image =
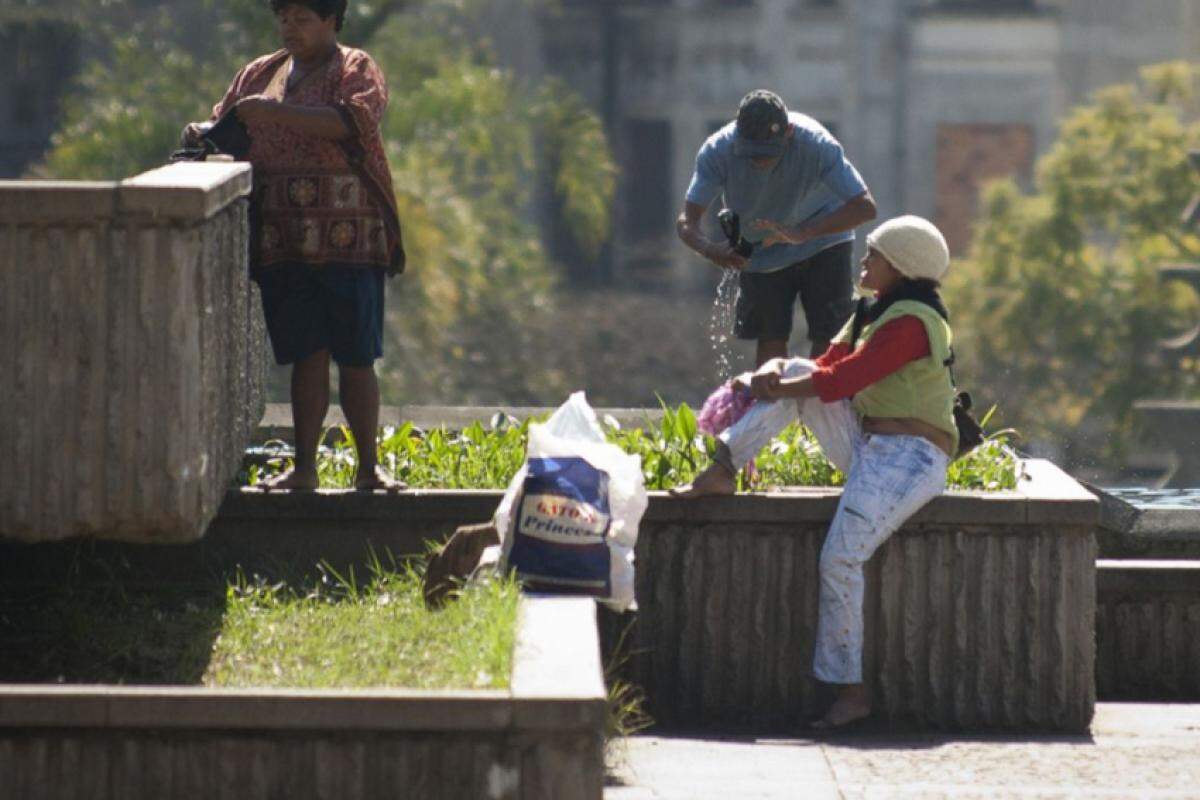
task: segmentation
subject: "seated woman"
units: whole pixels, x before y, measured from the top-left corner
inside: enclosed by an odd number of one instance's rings
[[[685,497],[733,493],[735,473],[795,417],[797,407],[804,423],[813,431],[828,459],[848,476],[846,484],[821,554],[819,616],[813,671],[818,680],[839,686],[836,700],[815,728],[837,728],[870,715],[871,703],[862,681],[863,612],[863,565],[888,537],[945,487],[946,471],[958,445],[953,413],[954,391],[949,369],[951,338],[948,316],[936,289],[950,265],[946,240],[932,223],[909,215],[889,220],[869,235],[860,278],[861,288],[875,292],[876,302],[861,309],[816,362],[798,358],[773,360],[739,382],[747,385],[760,401],[722,435],[715,463],[675,495]],[[775,401],[794,398],[797,403]]]

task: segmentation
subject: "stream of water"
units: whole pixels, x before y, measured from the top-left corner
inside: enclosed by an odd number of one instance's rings
[[[709,322],[709,337],[715,360],[717,384],[721,384],[730,379],[737,372],[738,355],[734,348],[731,332],[734,324],[738,281],[737,272],[733,270],[723,270],[721,280],[717,287]]]

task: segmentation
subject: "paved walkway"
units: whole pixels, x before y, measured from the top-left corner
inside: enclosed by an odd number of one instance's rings
[[[820,741],[805,739],[739,739],[705,740],[643,736],[628,740],[612,786],[605,790],[605,800],[741,800],[907,798],[1200,798],[1200,705],[1130,704],[1099,703],[1091,736],[1041,737],[858,734]]]

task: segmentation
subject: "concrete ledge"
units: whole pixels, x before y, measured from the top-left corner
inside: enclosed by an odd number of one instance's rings
[[[38,224],[79,223],[90,224],[111,220],[116,214],[116,181],[0,181],[0,218],[8,224]]]
[[[1096,487],[1088,487],[1101,501],[1101,511],[1098,532],[1101,556],[1112,559],[1200,559],[1200,509],[1181,506],[1138,506]]]
[[[211,217],[237,199],[250,194],[251,170],[247,163],[182,162],[164,166],[122,181],[0,181],[0,218],[8,223],[53,225],[113,221],[124,215],[188,222],[200,222]]]
[[[1026,523],[1033,525],[1044,523],[1096,526],[1100,518],[1100,505],[1093,494],[1051,462],[1043,459],[1029,459],[1024,461],[1025,474],[1028,480],[1022,482],[1020,491],[1028,499]]]
[[[359,562],[368,550],[400,556],[424,553],[425,541],[446,539],[458,525],[490,519],[502,492],[489,490],[415,490],[394,495],[330,490],[311,493],[265,493],[243,488],[227,492],[218,513],[201,542],[182,546],[154,547],[92,545],[102,550],[116,552],[150,578],[179,580],[238,567],[270,574],[279,563],[312,565],[323,558],[338,566]],[[960,528],[966,535],[1003,526],[1015,530],[1030,523],[1031,514],[1045,524],[1094,525],[1099,506],[1095,498],[1061,482],[1067,476],[1048,462],[1027,462],[1027,472],[1035,477],[1021,482],[1020,491],[993,493],[947,491],[915,515],[909,526],[944,525]],[[688,501],[673,499],[664,492],[652,492],[641,529],[649,537],[661,526],[704,525],[716,535],[738,535],[745,525],[783,525],[809,523],[824,529],[835,513],[841,490],[834,488],[797,488],[778,492]],[[0,556],[8,547],[10,557],[0,557],[0,579],[16,582],[54,580],[55,571],[71,561],[54,545],[21,546],[0,538]],[[1066,490],[1057,496],[1039,484],[1045,479]],[[1030,510],[1045,503],[1047,509]]]
[[[496,490],[415,490],[397,494],[352,492],[348,490],[326,490],[309,493],[264,493],[249,488],[228,492],[216,526],[238,519],[275,520],[338,520],[344,529],[346,520],[404,522],[457,520],[458,524],[490,518],[503,493]],[[1028,479],[1022,479],[1016,492],[946,491],[914,516],[912,523],[970,524],[982,521],[992,525],[1040,523],[1095,525],[1099,518],[1099,501],[1049,461],[1031,460],[1024,462]],[[688,501],[672,498],[665,492],[650,492],[650,503],[644,519],[649,522],[704,522],[737,521],[757,522],[830,521],[842,493],[839,488],[797,488]]]
[[[76,786],[89,786],[86,796],[96,798],[227,797],[464,798],[599,799],[602,795],[605,700],[593,601],[574,598],[525,598],[522,602],[511,686],[509,691],[420,691],[387,689],[343,691],[54,686],[0,686],[0,773],[21,798],[68,797]],[[338,790],[333,793],[319,791],[325,770],[335,771]],[[429,757],[433,751],[458,755],[454,758]]]
[[[122,556],[151,579],[187,579],[203,572],[224,571],[238,566],[270,575],[280,563],[313,565],[321,558],[341,567],[360,562],[368,550],[400,556],[424,553],[426,542],[446,539],[458,525],[490,519],[502,495],[498,490],[416,490],[395,495],[332,490],[309,493],[266,493],[246,489],[229,491],[203,540],[180,548],[119,548]],[[822,533],[835,512],[841,489],[803,489],[685,502],[653,491],[641,530],[646,537],[665,527],[704,526],[715,536],[741,536],[748,526],[809,524]],[[1029,524],[1032,513],[1044,524],[1093,525],[1098,505],[1094,497],[1071,493],[1034,499],[1025,489],[1038,481],[1023,481],[1021,491],[1003,493],[947,492],[916,514],[910,526],[937,525],[954,526],[969,535],[978,530],[993,531],[999,525],[1014,532]],[[25,564],[9,575],[0,557],[0,579],[27,581],[32,573],[48,580],[64,559],[52,546],[26,550],[19,560]],[[1034,468],[1038,475],[1054,475],[1057,469]],[[1041,503],[1052,504],[1049,509],[1030,511]]]
[[[348,521],[387,521],[391,523],[456,520],[460,523],[490,518],[503,493],[496,490],[445,490],[423,489],[394,494],[328,490],[306,493],[266,493],[252,489],[239,489],[228,492],[210,534],[234,520],[256,520],[266,525],[327,521],[345,531]],[[839,488],[824,489],[786,490],[684,501],[671,497],[665,492],[650,492],[650,501],[644,519],[651,522],[689,522],[750,521],[755,522],[830,521],[842,493]],[[1053,505],[1035,512],[1038,518],[1082,524],[1096,517],[1095,498],[1036,501],[1021,492],[986,493],[950,491],[932,501],[913,518],[914,523],[936,522],[969,524],[983,520],[991,524],[1025,524],[1030,522],[1031,506],[1046,501]]]
[[[0,686],[0,728],[113,728],[272,730],[424,730],[439,731],[468,730],[501,730],[511,726],[513,717],[511,698],[507,692],[353,690],[335,691],[224,689],[161,687]]]
[[[251,190],[251,169],[248,163],[194,162],[179,162],[146,172],[121,182],[117,189],[117,201],[122,213],[183,222],[198,222],[209,218],[239,198],[249,195]]]

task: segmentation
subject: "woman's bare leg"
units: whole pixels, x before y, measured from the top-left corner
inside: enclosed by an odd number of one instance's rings
[[[396,480],[379,467],[377,459],[377,444],[380,392],[377,378],[373,366],[363,367],[339,366],[339,390],[341,405],[354,437],[357,450],[358,466],[355,481],[355,488],[364,491],[380,489],[388,491],[398,491],[407,487],[401,482]]]
[[[291,381],[291,401],[293,417],[295,459],[294,468],[257,485],[264,491],[313,491],[318,487],[317,452],[322,427],[329,404],[329,370],[330,354],[328,350],[322,349],[295,363],[292,368]]]

